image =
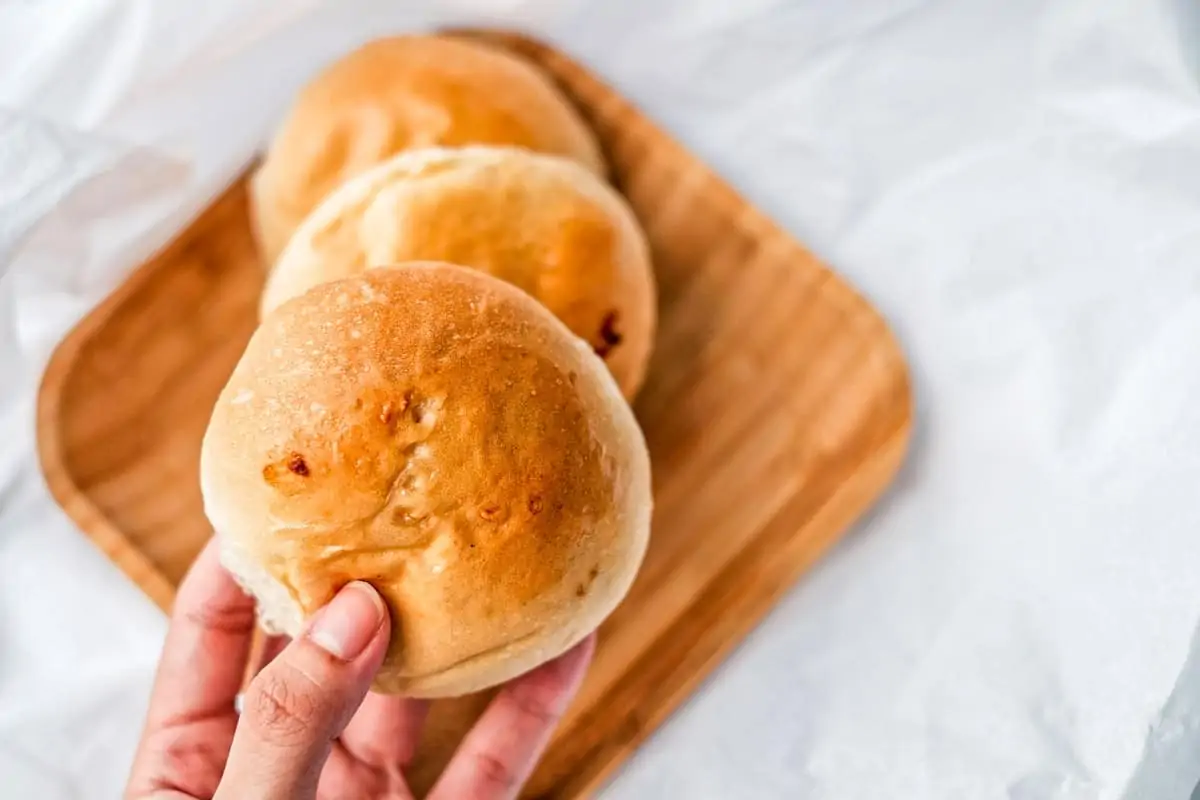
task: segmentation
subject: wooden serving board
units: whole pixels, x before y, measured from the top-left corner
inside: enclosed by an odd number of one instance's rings
[[[599,648],[586,684],[529,785],[526,797],[575,797],[593,790],[668,715],[812,564],[882,492],[903,460],[913,414],[905,362],[884,321],[858,294],[585,68],[545,45],[509,34],[470,34],[488,37],[535,60],[559,81],[594,126],[608,155],[615,183],[631,202],[651,241],[660,296],[660,325],[649,378],[634,406],[651,450],[656,503],[651,546],[635,588],[602,628]],[[39,450],[49,486],[60,504],[101,549],[165,611],[171,604],[175,586],[211,532],[201,508],[197,454],[211,408],[254,328],[264,272],[251,241],[244,177],[74,329],[60,345],[46,370],[38,407]],[[419,789],[429,784],[486,697],[470,697],[437,706],[412,779]]]

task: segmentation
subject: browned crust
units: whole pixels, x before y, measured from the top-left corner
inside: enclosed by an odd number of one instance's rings
[[[473,267],[510,282],[536,298],[602,356],[627,398],[634,398],[644,379],[656,330],[656,291],[649,249],[639,224],[623,198],[611,187],[572,161],[512,148],[475,146],[463,148],[434,148],[402,154],[368,170],[335,191],[301,225],[270,275],[261,306],[265,311],[323,281],[349,276],[375,265],[417,260],[436,260]]]
[[[541,71],[517,55],[483,43],[436,35],[403,35],[374,40],[334,62],[303,88],[281,125],[252,184],[254,228],[266,262],[272,264],[303,217],[341,182],[387,157],[409,149],[441,145],[494,144],[515,146],[572,158],[601,175],[606,171],[595,137],[566,98]]]
[[[354,278],[323,284],[281,306],[264,320],[216,404],[202,451],[202,480],[207,513],[228,545],[264,568],[306,617],[348,581],[366,579],[379,589],[393,610],[393,643],[376,688],[412,694],[462,693],[498,683],[561,652],[598,625],[627,591],[645,551],[651,505],[648,458],[638,425],[600,360],[547,311],[522,292],[482,273],[439,263],[375,269]]]

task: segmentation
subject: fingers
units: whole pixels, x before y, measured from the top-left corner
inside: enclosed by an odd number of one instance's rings
[[[258,634],[258,646],[252,653],[248,670],[244,679],[244,683],[247,683],[278,656],[285,648],[289,641],[288,637],[280,635],[269,635],[260,630]]]
[[[430,795],[431,800],[507,800],[515,798],[543,752],[554,730],[582,681],[594,649],[594,636],[590,636],[566,654],[513,681],[500,692],[463,742]]]
[[[355,758],[376,768],[400,770],[408,766],[414,758],[421,731],[430,706],[428,701],[369,693],[341,736],[341,742]]]
[[[335,741],[320,776],[316,800],[414,800],[398,771],[393,770],[393,775],[365,765],[348,752],[340,741]]]
[[[220,800],[251,797],[272,800],[314,797],[322,766],[329,754],[332,741],[341,732],[364,697],[386,651],[389,629],[384,604],[374,589],[360,582],[346,586],[330,603],[316,614],[304,631],[251,681],[243,698],[243,711],[223,778],[215,796]]]
[[[151,696],[145,727],[129,778],[128,797],[138,797],[162,790],[178,790],[194,796],[210,796],[219,781],[236,721],[234,700],[239,690],[255,623],[254,604],[219,564],[216,546],[211,541],[198,557],[179,588]]]
[[[241,591],[230,575],[221,567],[215,542],[211,540],[198,557],[179,588],[173,608],[171,621],[161,658],[150,710],[150,725],[162,725],[230,710],[239,690],[255,627],[255,605],[253,599]]]

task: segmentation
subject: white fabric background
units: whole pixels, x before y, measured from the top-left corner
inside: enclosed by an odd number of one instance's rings
[[[604,797],[1105,799],[1186,798],[1200,775],[1200,507],[1194,498],[1200,458],[1200,9],[1193,0],[664,0],[585,2],[511,0],[435,3],[101,0],[0,0],[0,635],[0,797],[52,800],[119,796],[165,624],[155,609],[81,537],[47,497],[33,451],[32,396],[46,355],[65,329],[232,176],[263,139],[293,90],[319,65],[366,37],[441,21],[501,21],[548,36],[594,67],[794,234],[810,244],[876,303],[893,324],[912,360],[920,425],[910,461],[890,495],[613,780]]]

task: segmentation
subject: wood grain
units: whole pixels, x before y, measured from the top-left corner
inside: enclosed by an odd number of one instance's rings
[[[547,46],[512,34],[462,34],[488,37],[535,60],[560,82],[595,127],[612,166],[614,182],[626,195],[651,239],[660,294],[660,327],[649,378],[635,405],[654,463],[656,504],[652,544],[635,588],[601,630],[601,643],[587,682],[526,791],[528,797],[577,797],[594,789],[666,717],[811,565],[883,491],[902,462],[913,414],[906,368],[898,347],[879,315],[846,284],[587,70]],[[61,342],[45,373],[38,409],[39,449],[50,489],[69,515],[164,610],[171,605],[175,586],[211,532],[202,510],[197,478],[199,445],[209,411],[254,327],[263,274],[250,237],[244,182],[240,179],[165,250],[147,263]],[[428,786],[487,697],[478,696],[437,704],[412,779],[418,789]]]

